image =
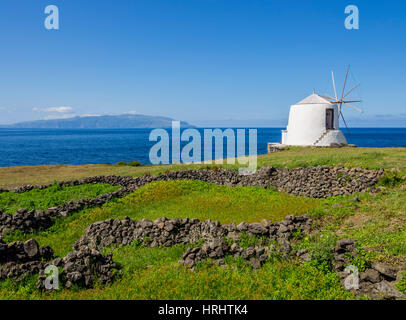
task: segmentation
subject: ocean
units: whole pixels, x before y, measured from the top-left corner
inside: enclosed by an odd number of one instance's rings
[[[150,164],[149,155],[150,149],[157,142],[149,140],[151,129],[0,129],[0,167],[12,166],[58,164],[90,164],[107,163],[112,164],[122,161],[128,162],[135,160],[145,164]],[[345,128],[343,131],[347,139],[348,143],[357,145],[359,147],[406,147],[406,128],[350,128],[349,133]],[[257,128],[257,154],[266,154],[267,142],[279,142],[281,138],[281,128]],[[199,128],[202,138],[204,129]],[[227,149],[224,145],[224,155]],[[245,142],[248,144],[248,135]],[[187,142],[180,144],[184,146]],[[248,153],[248,146],[245,147]],[[172,133],[169,128],[168,133]]]

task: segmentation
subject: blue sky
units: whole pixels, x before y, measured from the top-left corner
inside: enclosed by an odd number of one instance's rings
[[[363,115],[347,108],[344,113],[351,126],[406,126],[405,94],[406,88],[406,1],[343,1],[175,0],[1,0],[0,8],[0,124],[22,121],[78,115],[135,113],[166,116],[200,125],[285,126],[290,106],[313,92],[314,87],[319,94],[332,93],[330,71],[335,69],[337,85],[342,86],[346,66],[350,63],[354,77],[350,84],[360,81],[362,85],[353,97],[362,99]],[[60,12],[60,30],[47,30],[44,26],[44,8],[49,4],[57,5]],[[360,30],[348,30],[344,28],[345,7],[350,4],[358,5],[360,17]]]

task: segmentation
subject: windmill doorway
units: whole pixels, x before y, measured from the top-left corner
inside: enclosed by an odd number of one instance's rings
[[[334,109],[326,109],[326,130],[333,130],[334,128]]]

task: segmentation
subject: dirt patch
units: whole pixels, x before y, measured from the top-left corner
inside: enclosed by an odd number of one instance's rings
[[[355,229],[362,227],[365,223],[372,219],[372,216],[368,213],[363,212],[359,212],[354,215],[349,217],[344,221],[344,225],[347,225]]]

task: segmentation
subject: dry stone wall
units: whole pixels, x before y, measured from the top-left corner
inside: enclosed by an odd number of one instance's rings
[[[82,237],[73,244],[73,251],[62,258],[53,258],[53,250],[49,247],[40,247],[33,238],[25,242],[0,243],[0,279],[11,278],[21,278],[27,274],[39,273],[38,288],[44,290],[45,278],[44,271],[47,266],[53,265],[62,269],[60,280],[64,288],[69,288],[74,285],[85,288],[92,288],[95,283],[108,284],[113,282],[120,273],[119,267],[115,264],[111,254],[101,254],[102,250],[111,246],[118,247],[137,243],[147,247],[164,246],[172,246],[178,244],[193,244],[184,253],[178,262],[189,268],[194,268],[196,264],[206,259],[210,259],[220,265],[225,264],[225,256],[242,257],[255,269],[259,268],[271,257],[282,259],[295,259],[299,262],[304,263],[312,259],[311,254],[306,249],[296,250],[292,249],[292,242],[295,236],[309,234],[313,227],[313,221],[308,215],[298,216],[289,215],[281,223],[264,220],[260,223],[221,224],[217,221],[192,219],[173,219],[161,218],[151,221],[146,219],[135,221],[127,217],[123,219],[110,219],[95,223],[88,227]],[[384,263],[374,263],[359,274],[359,285],[357,289],[351,289],[355,295],[366,295],[374,299],[404,299],[406,296],[395,288],[394,284],[400,279],[400,270]],[[344,287],[348,274],[345,268],[351,264],[350,257],[356,258],[359,253],[354,239],[343,239],[338,241],[332,252],[332,268],[341,278]],[[257,236],[256,246],[242,247],[240,241],[245,237]],[[198,242],[203,244],[192,247]]]
[[[18,241],[7,244],[0,240],[0,280],[8,278],[19,278],[27,274],[34,273],[38,273],[43,269],[45,265],[42,261],[49,260],[54,254],[53,249],[48,246],[39,247],[38,243],[33,238],[23,243]]]
[[[296,195],[317,198],[322,198],[339,195],[347,195],[357,192],[364,192],[375,185],[383,173],[383,169],[377,171],[358,168],[354,169],[325,167],[320,166],[294,169],[281,169],[270,167],[263,167],[254,174],[250,175],[239,175],[238,171],[221,169],[215,170],[189,170],[174,172],[170,172],[156,176],[145,175],[141,177],[99,176],[78,180],[67,181],[59,183],[60,186],[69,186],[85,184],[107,184],[123,187],[119,190],[99,196],[94,199],[85,199],[74,202],[69,202],[60,206],[49,208],[45,211],[20,209],[14,214],[3,213],[0,207],[0,235],[17,230],[26,233],[47,229],[53,224],[53,219],[57,217],[66,217],[72,213],[82,209],[101,205],[115,197],[122,197],[140,187],[154,181],[181,180],[198,180],[228,186],[255,186],[266,188],[271,186],[283,191]],[[0,190],[0,192],[12,192],[21,193],[36,189],[42,189],[50,187],[46,185],[34,186],[29,185],[11,190]]]
[[[63,269],[61,280],[66,288],[76,285],[87,288],[92,287],[96,281],[103,284],[111,283],[117,274],[118,267],[114,262],[111,255],[104,255],[100,251],[113,245],[120,246],[129,245],[139,241],[146,246],[172,246],[178,244],[192,244],[203,240],[203,245],[189,248],[182,256],[180,263],[192,268],[200,261],[210,258],[223,265],[226,254],[248,260],[253,268],[258,268],[271,256],[277,254],[283,258],[289,259],[293,258],[306,263],[311,258],[307,250],[292,251],[291,238],[298,232],[310,233],[313,220],[306,216],[297,217],[290,215],[284,220],[277,223],[265,220],[260,223],[221,224],[215,221],[200,221],[196,219],[172,219],[162,218],[152,221],[145,219],[136,222],[127,217],[123,220],[111,219],[90,225],[85,233],[73,246],[73,251],[63,258],[53,258],[53,250],[49,247],[39,247],[35,240],[31,239],[24,243],[18,242],[7,244],[0,240],[0,279],[10,278],[18,278],[30,273],[39,273],[38,287],[43,289],[45,276],[44,269],[49,265],[54,265]],[[281,169],[270,167],[263,167],[254,174],[246,176],[240,175],[234,170],[190,170],[166,173],[156,176],[145,175],[141,177],[99,176],[84,179],[61,182],[60,186],[69,186],[85,184],[108,184],[122,187],[121,189],[95,198],[66,203],[59,206],[37,211],[20,209],[14,214],[3,213],[0,208],[0,236],[9,231],[33,232],[49,228],[57,217],[65,217],[81,209],[102,205],[113,198],[122,197],[153,181],[182,180],[197,180],[228,186],[256,186],[264,188],[271,187],[296,195],[318,198],[340,195],[345,195],[372,190],[383,173],[383,169],[377,171],[354,168],[311,167],[294,169]],[[381,295],[392,298],[403,298],[403,294],[394,289],[392,282],[399,274],[388,266],[375,263],[371,268],[361,274],[361,289],[356,293],[368,293],[375,297]],[[346,253],[354,255],[354,244],[351,239],[337,244],[334,254],[334,270],[344,278],[344,266],[348,264]],[[264,243],[254,247],[242,248],[238,243],[243,233],[250,237],[254,235],[263,238]],[[51,185],[32,186],[28,185],[11,190],[0,189],[0,192],[12,192],[21,193],[36,189],[45,189]],[[275,243],[269,246],[269,241]]]
[[[130,191],[154,181],[177,180],[183,179],[188,180],[198,180],[213,183],[220,185],[237,186],[253,186],[266,187],[273,186],[281,190],[297,195],[319,198],[323,198],[331,196],[349,194],[365,191],[376,184],[383,173],[385,169],[375,170],[368,170],[360,168],[337,168],[331,167],[320,166],[316,167],[311,167],[291,169],[283,169],[271,167],[264,167],[260,169],[255,173],[251,175],[241,175],[235,170],[227,170],[223,169],[211,170],[206,169],[198,170],[189,170],[170,172],[155,176],[145,175],[141,177],[101,176],[92,177],[80,180],[75,180],[58,183],[62,186],[68,186],[97,183],[124,187],[126,191]],[[16,188],[12,190],[0,189],[0,192],[13,192],[20,193],[29,191],[33,189],[43,189],[49,187],[50,185],[33,186],[29,185],[22,187]]]
[[[145,219],[137,221],[128,218],[102,221],[93,224],[87,228],[83,236],[73,244],[73,251],[68,253],[65,257],[53,259],[53,250],[49,247],[40,247],[33,238],[24,243],[16,242],[8,244],[0,242],[0,279],[11,278],[20,278],[26,274],[39,273],[37,287],[44,290],[45,278],[44,271],[47,266],[51,265],[62,268],[61,280],[64,287],[69,288],[73,285],[86,288],[92,287],[96,282],[104,284],[111,283],[118,274],[118,267],[114,262],[111,254],[105,255],[101,253],[103,249],[113,246],[119,247],[136,243],[140,243],[148,247],[164,246],[168,247],[178,244],[193,244],[203,240],[203,246],[187,250],[180,262],[189,267],[193,267],[196,263],[207,257],[221,262],[228,253],[247,259],[255,269],[260,267],[266,260],[270,252],[276,248],[268,248],[250,247],[245,249],[239,248],[236,242],[232,245],[228,245],[227,238],[238,241],[242,232],[248,236],[258,235],[280,244],[280,250],[288,256],[297,254],[291,248],[290,243],[293,233],[300,231],[305,232],[310,230],[313,221],[309,216],[305,215],[300,217],[288,216],[284,221],[273,223],[267,219],[260,223],[241,223],[237,225],[235,223],[222,225],[218,221],[191,219],[172,219],[162,218],[152,221]]]

